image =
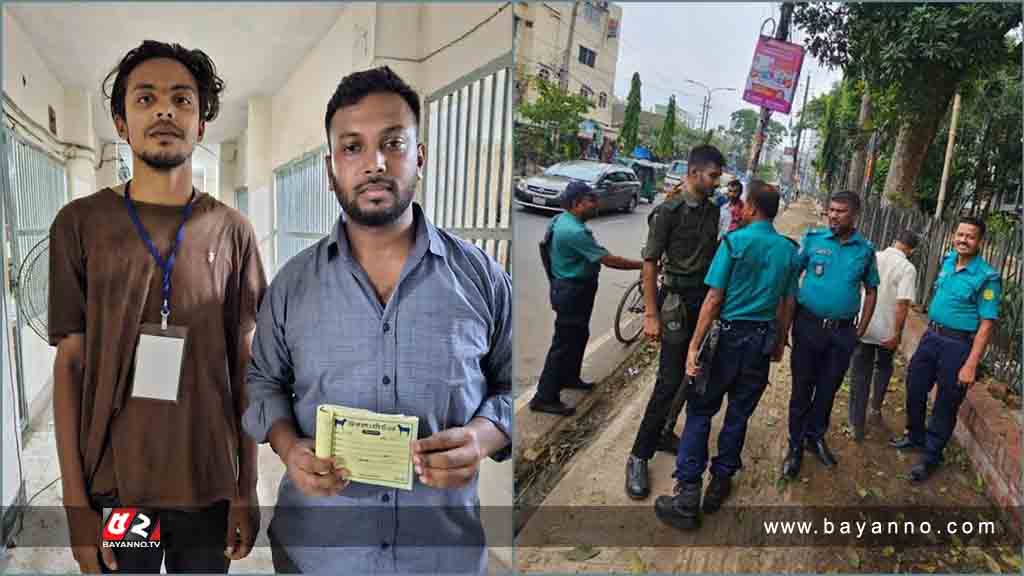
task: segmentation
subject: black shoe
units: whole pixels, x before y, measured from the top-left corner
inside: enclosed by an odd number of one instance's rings
[[[813,441],[809,439],[807,441],[807,448],[828,468],[833,468],[839,463],[829,449],[824,439],[824,438]]]
[[[802,459],[802,450],[790,448],[782,465],[782,472],[784,476],[790,479],[795,479],[798,475],[800,471]]]
[[[650,493],[648,470],[648,461],[636,457],[631,454],[627,459],[625,488],[627,494],[631,499],[640,500],[647,498]]]
[[[939,462],[927,460],[923,460],[911,468],[910,475],[910,482],[916,484],[925,482],[939,467]]]
[[[904,450],[914,452],[924,452],[924,446],[913,442],[908,435],[891,438],[889,441],[890,446],[899,450]]]
[[[660,496],[656,499],[655,506],[656,516],[662,521],[680,530],[694,530],[700,527],[701,482],[690,484],[677,482],[674,496]]]
[[[677,454],[680,441],[680,438],[672,432],[668,432],[662,434],[656,447],[656,451],[664,452],[673,454]]]
[[[703,512],[710,514],[715,512],[720,508],[722,503],[727,499],[731,492],[731,478],[727,476],[721,476],[713,474],[704,494]]]
[[[565,416],[571,415],[575,412],[575,408],[572,406],[568,406],[559,400],[554,402],[545,401],[541,401],[534,398],[529,403],[529,408],[533,411]]]
[[[576,382],[567,384],[562,387],[568,389],[573,389],[587,391],[592,391],[595,385],[594,382],[589,382],[579,379],[578,378]]]

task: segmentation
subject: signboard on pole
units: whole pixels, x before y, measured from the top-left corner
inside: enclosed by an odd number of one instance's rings
[[[761,35],[757,44],[750,72],[747,79],[743,96],[743,100],[752,104],[785,114],[790,113],[804,57],[804,46],[775,39]]]

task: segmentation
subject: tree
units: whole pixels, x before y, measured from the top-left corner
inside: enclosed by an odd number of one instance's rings
[[[576,134],[585,114],[593,107],[587,98],[577,95],[569,94],[560,89],[557,84],[538,77],[530,77],[529,82],[535,84],[538,90],[538,97],[532,102],[519,104],[519,114],[531,124],[540,130],[521,130],[521,140],[516,143],[517,154],[532,155],[539,164],[548,164],[577,157],[576,149],[577,143]]]
[[[630,91],[628,95],[620,137],[623,143],[625,153],[628,154],[632,152],[638,141],[639,119],[641,108],[641,82],[639,73],[634,72],[632,78]]]
[[[669,101],[665,118],[660,132],[656,149],[657,156],[663,159],[672,158],[674,151],[674,139],[677,129],[676,106],[675,96],[671,95]]]
[[[733,147],[738,151],[741,158],[746,158],[759,123],[760,117],[758,111],[751,109],[742,109],[733,112],[730,116],[730,128],[727,133],[732,142]],[[766,132],[765,151],[772,151],[780,144],[787,132],[785,126],[774,120],[770,120]]]
[[[869,86],[892,90],[900,120],[884,191],[886,198],[905,205],[913,203],[915,185],[928,151],[957,88],[966,81],[983,76],[1007,60],[1004,37],[1022,23],[1020,4],[887,4],[857,3],[847,4],[814,3],[796,5],[793,22],[810,37],[806,43],[811,54],[832,68],[842,68],[848,76],[866,80]]]

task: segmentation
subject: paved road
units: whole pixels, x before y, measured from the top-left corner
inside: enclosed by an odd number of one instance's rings
[[[553,332],[554,314],[550,307],[547,282],[536,246],[542,239],[551,218],[550,214],[525,211],[517,208],[514,217],[516,247],[513,264],[515,300],[517,308],[515,322],[517,353],[517,390],[521,391],[538,381]],[[642,203],[633,214],[615,213],[604,214],[588,223],[598,241],[614,254],[638,259],[647,233],[646,219],[653,206]],[[591,343],[613,329],[614,314],[620,298],[625,289],[640,276],[638,271],[620,271],[603,267],[591,325]],[[662,200],[660,195],[655,204]]]

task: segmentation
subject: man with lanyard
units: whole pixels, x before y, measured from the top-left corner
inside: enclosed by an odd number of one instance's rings
[[[791,355],[792,391],[789,406],[789,449],[783,464],[783,475],[794,479],[799,472],[804,445],[829,469],[838,463],[825,442],[835,395],[843,380],[857,342],[864,334],[874,312],[879,279],[874,247],[856,231],[855,225],[860,209],[860,198],[852,192],[841,191],[831,197],[827,214],[829,227],[809,230],[802,240],[798,261],[803,278],[797,296],[797,310],[792,330],[793,340]],[[864,304],[861,310],[861,287],[864,291]],[[854,320],[860,310],[859,324]]]
[[[509,458],[512,416],[511,282],[507,273],[481,249],[432,225],[413,198],[426,161],[426,146],[418,141],[421,97],[388,66],[352,73],[341,80],[327,105],[324,123],[328,143],[327,180],[343,211],[330,234],[294,257],[278,272],[261,307],[248,376],[252,399],[244,418],[245,430],[260,443],[268,442],[286,468],[268,534],[276,573],[485,573],[487,556],[476,484],[481,460]],[[412,441],[413,485],[410,491],[350,481],[345,463],[315,456],[316,411],[323,404],[418,417],[418,438]]]
[[[718,454],[711,463],[711,478],[704,497],[704,513],[716,512],[731,492],[731,477],[742,467],[741,456],[748,422],[769,382],[770,361],[777,362],[782,359],[785,334],[791,317],[797,276],[796,242],[775,232],[772,222],[778,211],[779,193],[761,180],[752,180],[741,216],[745,227],[725,236],[717,251],[705,280],[710,289],[703,303],[695,331],[688,347],[687,374],[694,378],[703,370],[709,370],[706,390],[688,396],[687,415],[677,458],[675,496],[659,496],[655,503],[656,515],[664,522],[683,530],[699,528],[702,481],[708,458],[708,443],[712,420],[719,410],[725,395],[729,395],[729,402],[717,443]],[[719,323],[717,345],[707,366],[699,355],[705,337],[715,321]]]
[[[936,281],[934,294],[929,310],[929,326],[908,365],[906,406],[907,418],[907,433],[902,437],[891,440],[891,445],[899,449],[911,449],[923,452],[923,457],[910,471],[910,481],[917,483],[926,481],[941,464],[943,451],[955,428],[959,408],[971,386],[975,383],[979,364],[996,327],[1001,299],[1001,276],[979,254],[986,230],[984,221],[971,217],[960,217],[954,238],[954,248],[944,259]],[[938,389],[930,419],[926,428],[927,395],[936,384]]]
[[[901,341],[904,325],[916,293],[916,269],[909,259],[917,245],[917,236],[910,230],[904,230],[889,248],[876,254],[880,280],[876,308],[867,329],[852,358],[850,396],[848,415],[850,428],[853,432],[855,442],[862,442],[865,436],[865,420],[870,419],[880,423],[882,405],[893,371],[893,357]]]
[[[659,449],[672,452],[678,447],[678,440],[672,432],[686,397],[681,390],[685,369],[685,353],[707,290],[704,279],[716,250],[719,226],[719,209],[709,200],[721,176],[725,158],[714,146],[693,147],[689,155],[685,191],[658,206],[650,220],[648,236],[643,253],[643,286],[645,302],[644,331],[648,339],[661,341],[658,376],[627,461],[625,487],[627,495],[633,499],[645,499],[649,494],[648,462]],[[664,259],[664,279],[659,292],[657,282],[663,255]]]
[[[531,410],[559,415],[571,415],[576,409],[560,401],[561,388],[591,390],[594,384],[580,380],[580,372],[589,335],[589,324],[598,287],[598,276],[602,265],[617,269],[628,270],[641,269],[642,262],[613,255],[597,243],[585,222],[596,215],[598,206],[597,195],[587,182],[573,180],[568,184],[561,197],[561,202],[565,212],[556,216],[550,226],[542,250],[549,253],[549,274],[551,307],[555,312],[555,327],[551,346],[548,352],[535,395],[528,404]]]
[[[72,201],[59,212],[50,231],[49,339],[58,348],[54,369],[54,415],[58,455],[74,556],[83,572],[159,573],[163,562],[169,572],[227,572],[231,560],[243,558],[250,552],[259,526],[256,445],[239,432],[247,397],[244,375],[258,306],[266,285],[253,229],[243,215],[192,187],[191,155],[208,122],[216,118],[223,84],[206,53],[148,40],[126,54],[112,74],[111,112],[118,134],[130,144],[133,156],[133,179],[124,185]],[[123,506],[143,506],[151,519],[149,530],[161,533],[161,549],[114,549],[101,546],[103,510]]]

